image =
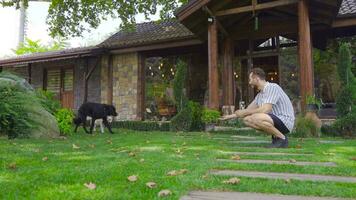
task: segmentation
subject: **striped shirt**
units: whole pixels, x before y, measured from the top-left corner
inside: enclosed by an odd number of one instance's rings
[[[283,90],[278,84],[272,83],[267,82],[267,83],[263,89],[263,90],[258,93],[254,100],[255,104],[260,107],[264,104],[268,103],[272,104],[272,110],[270,113],[278,117],[291,132],[295,124],[294,123],[295,119],[293,107],[291,102],[289,98]]]

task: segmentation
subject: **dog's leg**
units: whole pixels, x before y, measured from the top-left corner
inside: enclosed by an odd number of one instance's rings
[[[100,130],[103,135],[104,133],[104,129],[103,120],[101,120],[100,125]]]
[[[108,129],[111,134],[113,134],[113,132],[112,132],[110,124],[108,122],[106,116],[104,119],[103,117],[103,122],[104,124]]]
[[[89,132],[86,128],[86,124],[87,120],[85,120],[82,122],[84,131],[88,134],[89,134]],[[83,118],[86,119],[87,119],[87,117]]]
[[[94,127],[95,121],[97,119],[93,118],[92,119],[90,129],[90,133],[91,135]]]

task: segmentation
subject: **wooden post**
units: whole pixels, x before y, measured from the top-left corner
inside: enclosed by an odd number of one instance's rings
[[[85,58],[85,64],[84,79],[84,94],[83,103],[86,103],[87,102],[88,92],[88,82],[86,77],[87,77],[88,72],[89,58]]]
[[[251,39],[249,39],[249,49],[248,53],[247,70],[247,84],[248,84],[249,80],[249,76],[251,69],[252,71],[253,65],[253,57],[252,57],[254,49],[253,47],[254,43],[253,45],[253,40]],[[248,96],[248,100],[249,102],[246,102],[246,105],[250,104],[248,103],[253,100],[254,96],[254,89],[248,85],[247,85]]]
[[[30,85],[32,82],[32,66],[31,65],[33,64],[29,63],[28,66],[28,81]]]
[[[209,80],[209,88],[208,86],[209,94],[209,101],[208,106],[210,109],[214,109],[218,110],[219,108],[219,91],[218,70],[218,38],[217,27],[217,23],[215,19],[213,19],[213,20],[208,26],[208,53],[209,67],[208,71],[209,75],[208,74]]]
[[[111,55],[109,55],[108,62],[108,72],[107,70],[108,85],[107,100],[109,105],[113,105],[113,56]]]
[[[141,54],[139,54],[139,56],[138,61],[139,59],[138,67],[137,94],[137,116],[136,120],[144,120],[145,104],[145,56]]]
[[[298,17],[299,39],[298,43],[299,47],[299,54],[300,76],[300,84],[301,98],[302,112],[304,112],[306,107],[306,95],[313,95],[313,76],[312,53],[311,39],[310,26],[309,15],[308,4],[308,0],[300,0],[298,4]]]
[[[233,84],[234,81],[233,76],[233,63],[234,49],[233,40],[226,38],[223,43],[224,47],[223,46],[224,51],[223,64],[223,77],[222,81],[223,87],[223,100],[224,105],[230,105],[228,106],[234,105]]]

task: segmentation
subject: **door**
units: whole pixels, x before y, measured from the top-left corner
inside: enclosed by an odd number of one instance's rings
[[[60,100],[62,107],[67,108],[73,109],[74,105],[74,97],[73,90],[74,86],[73,77],[73,68],[61,68],[57,69],[48,69],[47,71],[47,75],[46,79],[47,79],[46,89],[49,91],[53,92],[58,100]]]

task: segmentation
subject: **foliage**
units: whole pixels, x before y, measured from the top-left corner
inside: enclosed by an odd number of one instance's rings
[[[39,89],[39,90],[36,91],[36,95],[38,98],[41,104],[47,111],[53,115],[58,111],[61,107],[60,101],[55,98],[55,94],[53,92]]]
[[[35,127],[35,125],[24,105],[36,100],[32,95],[18,86],[14,86],[9,83],[1,83],[0,88],[0,133],[7,135],[10,139],[18,137],[27,137],[31,129]]]
[[[187,69],[187,65],[184,61],[180,60],[178,60],[177,65],[177,70],[176,75],[173,81],[173,92],[175,100],[176,105],[177,107],[177,111],[179,112],[184,108],[187,106],[188,100],[184,93],[185,84],[186,84]]]
[[[322,136],[326,136],[333,137],[340,136],[339,132],[335,129],[334,125],[322,125],[321,128],[321,132]]]
[[[72,133],[72,122],[74,117],[74,113],[69,109],[63,108],[59,110],[55,113],[56,121],[57,119],[59,129],[61,134],[66,135],[68,135]]]
[[[336,107],[337,115],[338,117],[342,117],[346,115],[351,111],[352,103],[352,94],[351,87],[345,87],[341,89],[338,96],[336,100]]]
[[[193,119],[192,107],[190,106],[186,106],[175,116],[171,119],[171,128],[170,126],[171,131],[190,131],[191,127],[192,127]]]
[[[240,118],[235,119],[229,120],[219,121],[219,125],[222,126],[231,127],[240,128],[245,127],[245,126],[242,119]]]
[[[310,137],[319,137],[320,135],[320,131],[312,120],[309,119],[304,117],[301,115],[299,115],[296,120],[296,126],[293,136],[298,137],[303,137],[301,138]]]
[[[306,98],[306,103],[309,104],[313,104],[317,105],[317,106],[319,109],[321,105],[321,101],[317,98],[316,99],[315,95],[307,95]]]
[[[13,52],[17,55],[23,55],[28,54],[41,52],[45,52],[64,49],[69,45],[62,39],[57,39],[53,44],[49,45],[42,45],[40,42],[40,40],[32,40],[28,38],[26,38],[24,43],[21,43],[19,47],[17,49],[13,49]]]
[[[188,106],[191,108],[192,112],[192,122],[190,130],[195,131],[202,130],[204,125],[202,121],[202,114],[203,108],[199,103],[191,101],[189,101]]]
[[[352,83],[353,79],[355,79],[355,78],[351,70],[352,64],[352,57],[350,51],[349,46],[347,43],[343,43],[340,47],[339,51],[338,66],[338,72],[340,80],[343,84],[344,85],[348,85]]]
[[[220,117],[220,112],[218,111],[205,108],[203,111],[202,116],[202,120],[205,124],[216,123]]]
[[[341,118],[337,119],[334,124],[333,126],[340,136],[355,137],[356,135],[356,111],[354,108],[351,112]]]
[[[116,121],[114,122],[113,122],[112,126],[116,128],[120,128],[133,130],[142,131],[169,131],[170,129],[170,123],[168,122],[162,122],[144,121]]]

